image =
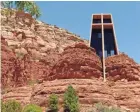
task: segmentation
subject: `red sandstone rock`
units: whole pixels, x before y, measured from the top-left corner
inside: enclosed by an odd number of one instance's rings
[[[3,89],[2,92],[2,100],[4,101],[12,99],[14,99],[18,101],[23,105],[29,104],[30,103],[30,99],[32,94],[31,95],[32,89],[32,87],[30,86],[22,86],[24,87],[20,87],[8,89]]]
[[[78,78],[88,78],[97,77],[97,78],[101,77],[102,74],[101,69],[101,63],[100,59],[96,54],[94,49],[88,47],[84,44],[83,43],[79,43],[72,46],[70,46],[64,49],[64,52],[61,54],[59,59],[53,67],[52,71],[49,76],[49,80],[60,79]]]
[[[16,17],[12,15],[7,23],[5,15],[1,15],[1,28],[2,32],[1,35],[5,40],[3,42],[8,44],[0,46],[2,47],[2,85],[6,87],[7,86],[22,86],[28,84],[31,80],[35,80],[35,81],[39,80],[43,81],[45,77],[46,81],[53,65],[54,66],[57,61],[58,61],[59,57],[58,53],[62,53],[66,47],[74,44],[78,42],[82,42],[88,45],[87,41],[80,38],[76,35],[67,31],[67,30],[51,25],[43,23],[43,22],[35,20],[33,23],[29,23],[31,22],[24,19],[28,19],[30,18],[26,17],[21,18],[19,14],[16,15],[17,16],[19,15],[19,17]],[[21,13],[24,15],[24,12]]]
[[[38,81],[42,81],[44,78],[44,74],[45,76],[48,75],[50,72],[50,67],[44,62],[38,62],[32,61],[31,56],[28,54],[24,55],[22,59],[19,59],[14,53],[8,46],[3,37],[2,39],[2,46],[1,44],[2,52],[2,86],[5,87],[15,87],[20,86],[27,85],[31,82],[33,81],[37,83]]]
[[[107,76],[109,79],[110,81],[110,79],[117,80],[125,79],[129,81],[136,80],[140,80],[140,66],[138,66],[138,64],[132,59],[127,56],[128,55],[122,54],[118,54],[120,55],[117,55],[106,58],[106,68]]]
[[[140,94],[140,82],[138,81],[134,81],[126,82],[122,81],[112,82],[108,81],[104,83],[102,80],[98,79],[60,79],[58,80],[48,81],[44,82],[41,84],[37,84],[33,86],[21,87],[15,89],[13,88],[8,92],[2,95],[2,99],[5,101],[6,100],[12,99],[12,98],[22,102],[22,104],[34,103],[41,106],[46,108],[48,104],[48,101],[50,94],[54,93],[58,95],[59,97],[59,104],[62,104],[63,102],[63,96],[66,89],[70,84],[73,86],[78,94],[80,103],[83,107],[95,105],[93,104],[99,102],[105,103],[109,105],[116,106],[116,105],[120,107],[120,108],[124,108],[128,110],[132,110],[129,112],[134,112],[133,110],[140,107],[140,98],[139,100]],[[89,111],[91,107],[86,109]],[[84,111],[80,110],[83,112],[86,112]]]
[[[139,101],[140,93],[140,67],[131,59],[127,56],[123,54],[116,56],[111,56],[106,59],[106,70],[108,80],[113,80],[117,82],[111,82],[103,83],[103,80],[96,79],[102,76],[102,72],[101,61],[99,57],[95,54],[95,50],[81,43],[75,45],[75,43],[80,42],[87,43],[87,41],[83,40],[71,33],[70,33],[63,29],[36,21],[33,28],[26,27],[27,24],[24,24],[20,21],[15,22],[15,18],[11,17],[8,23],[4,20],[3,15],[2,17],[2,75],[2,84],[3,90],[8,86],[18,88],[12,88],[10,91],[9,89],[3,93],[2,100],[15,99],[21,102],[22,104],[35,103],[41,106],[48,105],[46,101],[51,93],[55,93],[60,96],[59,100],[62,104],[63,100],[63,94],[68,85],[72,84],[78,93],[80,100],[80,104],[85,105],[92,105],[96,102],[105,102],[111,105],[112,104],[116,105],[130,109],[139,108],[140,106],[140,99]],[[14,52],[19,52],[23,47],[25,56],[21,59],[17,58]],[[35,81],[35,83],[39,81],[44,83],[34,85],[34,89],[32,86],[28,86],[30,81]],[[53,80],[53,81],[42,82],[44,81],[45,80]],[[18,86],[25,86],[23,87],[17,87]],[[78,79],[82,77],[84,79]],[[15,27],[16,22],[16,29]]]
[[[12,50],[8,47],[6,42],[4,38],[2,36],[1,41],[1,55],[2,53],[1,59],[2,67],[1,65],[1,70],[2,76],[1,74],[2,77],[1,78],[2,86],[8,86],[10,83],[12,86],[11,80],[11,76],[12,78],[13,74],[15,67],[14,69],[14,64],[16,57],[15,59],[15,55]]]

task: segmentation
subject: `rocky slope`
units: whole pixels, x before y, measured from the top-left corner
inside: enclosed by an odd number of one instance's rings
[[[14,76],[13,75],[15,70],[14,64],[15,66],[15,60],[16,58],[13,52],[7,45],[7,44],[3,38],[1,38],[1,52],[2,56],[1,57],[1,64],[2,62],[1,70],[2,75],[1,79],[2,78],[1,82],[3,83],[1,84],[5,86],[10,85],[8,84],[12,82],[12,79],[9,78]]]
[[[33,82],[42,81],[44,76],[50,73],[50,68],[47,63],[46,65],[45,62],[33,61],[31,61],[32,57],[28,54],[24,55],[22,58],[22,59],[16,57],[15,53],[9,47],[3,38],[2,39],[2,44],[1,42],[2,52],[2,78],[2,87],[4,88],[11,87],[15,87],[20,86],[27,85]]]
[[[102,76],[102,66],[100,58],[96,55],[96,53],[94,49],[90,48],[84,44],[80,43],[78,44],[74,44],[76,45],[70,46],[65,48],[63,53],[60,54],[60,57],[54,66],[53,65],[52,71],[49,75],[49,80],[60,79],[80,78],[90,78],[94,77],[98,78]]]
[[[119,106],[123,108],[135,109],[140,107],[140,98],[139,100],[140,94],[140,82],[139,85],[136,81],[130,82],[122,82],[120,81],[115,83],[107,82],[105,83],[101,81],[103,80],[87,79],[68,79],[66,80],[55,80],[50,82],[48,81],[36,86],[34,86],[31,98],[31,102],[33,102],[39,105],[44,106],[46,102],[47,103],[46,99],[44,99],[44,97],[48,98],[49,94],[54,93],[58,94],[60,97],[60,102],[64,101],[63,100],[63,94],[65,90],[69,84],[72,84],[73,86],[76,90],[79,96],[80,100],[80,104],[89,105],[91,105],[98,102],[103,102],[109,105],[115,105]]]
[[[59,53],[63,52],[65,47],[81,42],[82,43],[88,44],[87,41],[82,39],[76,35],[67,31],[67,30],[60,28],[35,20],[33,20],[27,13],[23,13],[22,12],[18,13],[14,13],[11,17],[7,19],[5,15],[1,15],[1,36],[3,40],[2,45],[2,85],[5,86],[21,86],[25,85],[31,81],[33,81],[37,82],[41,80],[42,81],[44,77],[48,75],[50,72],[51,67],[55,64],[59,57]],[[12,58],[13,59],[8,59],[8,58]],[[9,51],[6,50],[8,49]]]
[[[67,86],[71,84],[76,90],[79,96],[80,103],[81,107],[81,111],[85,112],[89,109],[92,109],[91,108],[94,103],[101,102],[105,103],[109,105],[118,106],[123,109],[132,112],[136,109],[140,107],[140,99],[139,101],[140,93],[140,80],[133,78],[132,79],[133,75],[132,73],[131,76],[126,74],[124,78],[119,72],[118,74],[119,78],[116,80],[115,74],[112,74],[115,72],[109,72],[114,70],[114,65],[117,65],[117,60],[123,60],[125,59],[122,64],[126,62],[129,63],[127,68],[126,69],[128,72],[132,65],[138,67],[136,63],[130,58],[126,55],[122,54],[118,55],[116,59],[116,56],[113,56],[106,59],[107,64],[106,62],[107,67],[113,67],[109,69],[107,68],[108,72],[107,78],[107,82],[103,82],[103,80],[101,76],[101,62],[98,56],[95,55],[95,53],[94,49],[89,48],[85,45],[80,43],[73,46],[67,47],[62,54],[58,54],[61,56],[60,57],[54,65],[50,70],[49,75],[45,75],[42,80],[43,80],[40,85],[38,81],[32,84],[27,84],[27,86],[14,88],[10,89],[3,89],[3,93],[2,98],[4,100],[15,99],[19,101],[23,104],[34,103],[38,105],[39,105],[45,109],[47,107],[48,103],[48,98],[50,94],[54,93],[61,97],[59,97],[60,106],[60,110],[61,110],[63,101],[63,95]],[[86,66],[84,70],[84,73],[82,73],[80,68],[84,66]],[[40,71],[44,71],[41,68],[40,69]],[[71,69],[73,69],[73,72],[71,72]],[[34,71],[35,74],[38,71]],[[45,74],[43,72],[41,76]],[[47,80],[53,80],[51,81],[45,81]],[[111,64],[111,61],[113,65],[109,65]],[[22,100],[25,98],[27,100]],[[138,74],[137,74],[138,77],[140,75]],[[134,74],[134,78],[135,76],[136,74]]]
[[[134,60],[130,58],[125,54],[119,54],[121,55],[111,56],[107,58],[106,59],[106,68],[107,76],[109,79],[110,80],[114,80],[114,81],[123,79],[128,81],[132,81],[135,80],[140,81],[140,67]]]
[[[63,98],[63,94],[65,91],[65,90],[69,84],[73,85],[77,92],[79,97],[81,107],[81,111],[83,112],[87,112],[90,110],[91,110],[93,104],[98,102],[102,102],[107,104],[108,105],[118,106],[119,107],[130,112],[135,112],[136,109],[140,108],[140,98],[139,100],[140,94],[140,83],[137,81],[123,82],[125,81],[109,82],[105,82],[105,84],[102,80],[98,79],[58,79],[60,80],[47,81],[41,84],[37,84],[32,87],[32,86],[21,87],[8,91],[6,94],[2,95],[3,99],[6,100],[11,99],[15,99],[21,102],[23,103],[21,104],[26,104],[30,102],[41,106],[42,107],[46,108],[48,104],[48,98],[50,94],[54,93],[58,95],[59,97],[59,101],[60,107],[58,108],[62,108]],[[24,101],[23,99],[24,97]]]
[[[55,26],[47,24],[46,24],[40,21],[34,20],[32,23],[30,20],[31,18],[25,15],[27,15],[28,14],[20,12],[22,13],[17,15],[16,14],[10,17],[7,22],[7,20],[6,16],[2,15],[1,18],[1,30],[2,30],[1,34],[10,47],[13,48],[16,54],[20,54],[24,55],[28,53],[32,56],[34,60],[38,60],[41,58],[46,57],[48,52],[54,50],[58,52],[59,53],[63,52],[64,48],[78,42],[82,42],[88,44],[88,42],[87,41],[82,39],[78,36],[72,33],[71,33],[64,29],[58,27],[54,25]],[[18,15],[18,19],[17,17]]]
[[[18,19],[15,14],[7,21],[5,16],[2,15],[2,32],[1,34],[2,40],[1,44],[2,50],[2,100],[15,99],[19,101],[24,105],[30,103],[35,103],[43,107],[46,107],[48,103],[47,101],[50,94],[55,93],[60,96],[59,99],[60,104],[63,102],[63,94],[68,85],[72,84],[76,90],[78,94],[80,99],[81,111],[85,112],[96,102],[103,102],[109,105],[115,105],[119,106],[124,109],[134,111],[135,109],[140,107],[140,66],[133,60],[124,54],[113,56],[106,58],[106,66],[107,82],[103,82],[102,75],[102,66],[100,58],[96,54],[95,50],[87,46],[88,42],[79,38],[79,37],[63,29],[38,21],[34,20],[30,21],[31,18],[24,13],[25,16],[18,15]],[[63,106],[60,105],[60,109]]]

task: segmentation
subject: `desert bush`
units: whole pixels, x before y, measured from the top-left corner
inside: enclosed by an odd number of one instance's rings
[[[1,112],[6,112],[4,103],[2,101],[1,104]]]
[[[2,102],[1,106],[2,104],[1,108],[1,112],[21,112],[22,110],[21,104],[18,102],[14,100],[8,100],[10,101],[6,101],[5,103]]]
[[[1,3],[3,8],[6,8],[10,10],[15,9],[19,11],[25,11],[31,14],[33,17],[37,18],[42,15],[41,14],[41,13],[39,8],[35,2],[31,1],[2,1]],[[9,14],[9,11],[8,12]]]
[[[16,57],[19,59],[23,59],[23,58],[25,54],[21,52],[16,52]]]
[[[28,104],[30,105],[26,105],[23,110],[22,112],[42,112],[42,111],[41,107],[38,106],[34,104]]]
[[[49,101],[49,110],[46,111],[48,112],[49,111],[54,112],[58,112],[58,96],[54,94],[52,94],[51,96],[50,94]]]
[[[3,15],[9,17],[14,14],[14,10],[5,8],[6,9],[2,9],[1,11],[1,15]]]
[[[33,86],[35,84],[39,84],[39,80],[28,80],[27,83],[28,85]]]
[[[88,112],[120,112],[122,111],[118,108],[112,107],[108,108],[110,107],[104,105],[101,103],[96,103],[94,106],[95,109],[91,111]]]
[[[1,92],[1,94],[5,94],[9,92],[8,91],[7,89],[2,89]]]
[[[72,86],[71,85],[69,86],[68,87],[64,95],[64,109],[68,111],[69,112],[79,112],[79,106],[78,95],[77,97],[76,92]]]

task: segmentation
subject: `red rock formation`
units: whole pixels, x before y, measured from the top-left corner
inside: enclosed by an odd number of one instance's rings
[[[37,105],[43,106],[47,105],[48,102],[45,100],[48,100],[49,95],[53,93],[57,94],[59,97],[59,102],[62,103],[63,101],[63,95],[66,89],[70,83],[74,87],[78,94],[81,106],[82,105],[92,105],[95,103],[100,102],[115,106],[116,105],[122,108],[131,109],[135,109],[140,107],[140,98],[139,100],[140,94],[140,85],[139,81],[133,81],[127,82],[121,81],[113,82],[107,81],[105,84],[102,80],[96,79],[58,79],[60,80],[48,81],[43,83],[39,85],[34,86],[33,92],[32,93],[31,102],[34,103],[39,104]]]
[[[60,96],[60,102],[62,102],[63,94],[68,85],[72,84],[78,93],[80,100],[80,104],[87,105],[92,105],[96,102],[103,102],[116,105],[130,109],[139,108],[140,106],[140,67],[131,59],[127,55],[121,54],[117,56],[111,56],[106,59],[106,71],[108,80],[105,84],[101,79],[97,79],[102,76],[102,69],[101,62],[100,58],[96,55],[95,50],[86,46],[85,44],[88,44],[86,40],[82,40],[77,36],[63,29],[53,26],[37,21],[28,27],[28,20],[26,24],[18,20],[16,22],[15,18],[11,17],[8,23],[5,21],[5,17],[2,15],[2,46],[1,44],[2,52],[2,86],[4,91],[8,87],[16,87],[10,90],[6,91],[2,96],[3,100],[14,99],[20,101],[23,105],[29,103],[35,103],[41,106],[45,106],[47,103],[48,97],[51,93],[55,93]],[[35,84],[33,90],[31,86],[26,86],[32,83],[38,83],[39,81],[44,82],[41,84]],[[16,53],[20,53],[21,50],[24,55],[22,58],[17,57]],[[83,42],[83,43],[75,44],[76,42]],[[107,82],[113,80],[117,82]],[[122,79],[128,80],[124,82]],[[25,86],[23,87],[18,87],[16,86]],[[76,45],[73,46],[69,46],[74,44]],[[13,50],[9,49],[12,47]],[[45,82],[42,81],[48,80]],[[47,81],[52,80],[54,81]]]
[[[54,66],[59,57],[58,53],[62,53],[63,52],[65,47],[72,45],[78,42],[82,42],[88,45],[87,41],[82,39],[78,36],[72,33],[71,33],[64,29],[44,23],[40,21],[34,20],[34,22],[30,22],[33,20],[29,14],[22,12],[18,12],[11,16],[7,23],[6,19],[6,15],[4,14],[1,15],[1,35],[5,40],[2,42],[7,43],[2,45],[2,85],[6,87],[7,86],[22,86],[28,84],[31,80],[35,80],[37,83],[39,79],[40,80],[48,79],[47,77],[51,70],[51,67]],[[25,15],[25,17],[22,16]],[[12,50],[9,49],[11,48]]]
[[[107,76],[109,79],[110,81],[110,79],[115,80],[119,80],[124,79],[129,81],[136,80],[140,80],[140,66],[138,66],[138,65],[134,60],[130,58],[126,55],[125,54],[121,54],[119,55],[111,56],[107,58],[106,59],[106,68]]]
[[[24,87],[20,87],[8,89],[2,89],[2,100],[4,101],[12,99],[14,99],[18,101],[23,105],[29,104],[30,103],[30,99],[32,94],[31,95],[32,89],[32,87],[30,86],[22,86]]]
[[[2,83],[2,86],[8,86],[9,84],[13,85],[13,83],[11,83],[11,78],[13,75],[14,70],[15,70],[14,66],[15,60],[16,59],[15,55],[12,50],[8,47],[6,42],[2,36],[1,41],[1,52],[2,56],[1,54],[1,59],[2,67],[1,65],[2,71],[1,69],[2,73],[1,71],[2,75],[1,74],[2,81],[1,79]]]
[[[19,101],[23,104],[34,103],[41,106],[46,108],[48,104],[48,101],[50,94],[54,93],[58,95],[59,97],[59,104],[62,104],[63,102],[63,96],[66,89],[70,84],[74,87],[78,94],[81,107],[87,108],[87,112],[89,111],[92,105],[94,105],[94,103],[100,102],[105,103],[109,105],[116,106],[116,105],[121,108],[128,110],[132,110],[128,112],[134,112],[133,110],[140,107],[140,98],[139,100],[140,94],[140,85],[139,81],[133,81],[127,82],[121,81],[113,82],[107,81],[105,84],[102,80],[96,79],[58,79],[60,80],[47,81],[40,84],[37,84],[33,86],[35,87],[29,86],[31,87],[21,87],[14,89],[14,88],[6,93],[2,95],[2,99],[5,100],[15,99]],[[86,112],[82,110],[81,110],[80,112]]]
[[[72,46],[70,46],[64,49],[64,52],[61,54],[59,59],[53,67],[52,71],[48,78],[50,79],[48,80],[61,79],[78,78],[90,78],[95,77],[99,78],[102,74],[101,70],[101,63],[100,59],[96,54],[94,49],[88,47],[84,44],[83,43],[79,43]]]
[[[31,60],[31,56],[28,54],[24,55],[22,59],[19,59],[14,53],[8,46],[3,37],[2,39],[1,49],[2,51],[2,86],[5,87],[14,87],[26,85],[30,83],[32,81],[36,82],[41,81],[43,80],[44,76],[48,75],[50,72],[50,67],[44,62],[36,62]]]

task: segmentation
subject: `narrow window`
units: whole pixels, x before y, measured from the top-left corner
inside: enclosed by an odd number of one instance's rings
[[[99,51],[99,56],[102,57],[102,51]]]
[[[103,19],[103,23],[111,23],[111,19]]]
[[[93,19],[93,23],[101,23],[101,19]]]
[[[105,50],[105,57],[107,57],[107,50]]]
[[[98,38],[102,38],[102,34],[100,33],[98,33]]]
[[[114,55],[114,50],[111,50],[111,55]]]

